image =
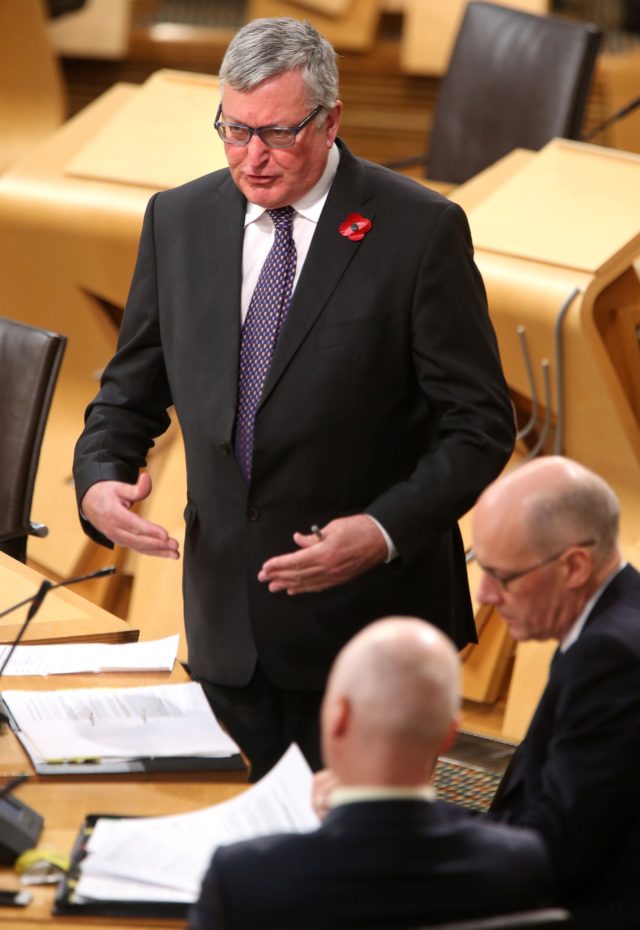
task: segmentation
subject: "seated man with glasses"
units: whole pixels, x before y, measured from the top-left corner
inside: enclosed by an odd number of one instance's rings
[[[611,488],[598,476],[575,462],[559,457],[545,457],[512,471],[489,487],[479,499],[473,518],[473,549],[483,574],[477,594],[479,602],[496,607],[515,641],[558,639],[559,647],[552,662],[549,680],[523,742],[518,748],[492,803],[491,816],[504,822],[536,828],[545,837],[555,860],[555,873],[579,929],[618,930],[640,927],[638,884],[640,873],[640,817],[636,799],[640,759],[640,575],[622,560],[618,539],[619,504]]]
[[[495,796],[488,816],[504,823],[535,828],[546,841],[553,858],[555,878],[562,890],[562,903],[571,910],[575,930],[631,930],[640,926],[638,883],[640,872],[640,815],[635,798],[640,767],[640,574],[622,560],[618,539],[619,505],[613,490],[597,475],[567,458],[550,456],[535,460],[504,475],[488,487],[479,498],[473,516],[473,552],[483,574],[476,596],[481,603],[497,608],[516,642],[554,639],[559,642],[547,685],[524,739],[516,751]],[[315,800],[318,813],[335,783],[328,771],[316,777]]]

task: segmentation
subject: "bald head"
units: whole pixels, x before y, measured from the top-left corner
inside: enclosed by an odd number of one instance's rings
[[[439,750],[454,727],[459,707],[459,663],[457,653],[451,641],[432,625],[414,618],[392,617],[371,624],[354,637],[338,655],[330,675],[323,707],[323,746],[326,763],[336,770],[344,783],[417,783],[424,780],[425,770],[429,774]]]
[[[512,534],[515,539],[522,538],[530,549],[541,557],[570,545],[591,541],[595,566],[608,560],[617,549],[619,518],[619,506],[616,496],[606,482],[593,472],[576,462],[560,456],[550,456],[536,459],[498,479],[482,494],[476,506],[474,521],[496,521],[500,523],[504,534]]]

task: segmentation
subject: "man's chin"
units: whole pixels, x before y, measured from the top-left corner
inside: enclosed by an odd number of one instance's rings
[[[520,642],[526,640],[528,637],[528,633],[520,627],[518,623],[501,614],[501,616],[505,623],[512,639],[516,642]]]

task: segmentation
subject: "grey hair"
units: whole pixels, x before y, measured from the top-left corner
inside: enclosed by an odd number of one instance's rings
[[[338,80],[337,55],[330,43],[308,22],[288,17],[256,19],[248,23],[238,31],[227,48],[219,72],[220,79],[235,90],[244,93],[249,92],[264,80],[298,68],[301,73],[310,108],[321,106],[331,109],[338,99]]]
[[[620,510],[619,501],[610,486],[596,474],[581,468],[569,485],[565,483],[543,495],[532,504],[526,519],[526,527],[532,547],[542,556],[548,555],[554,550],[594,539],[594,560],[597,566],[606,561],[618,547],[618,541]]]

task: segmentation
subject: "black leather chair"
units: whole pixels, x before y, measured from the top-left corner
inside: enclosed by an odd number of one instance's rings
[[[32,523],[30,518],[33,493],[42,440],[53,393],[66,343],[66,337],[8,319],[0,317],[0,550],[21,561],[26,561],[27,538],[29,534],[44,536],[48,531],[45,525]]]
[[[546,16],[538,16],[487,2],[469,2],[452,53],[448,70],[442,81],[431,128],[428,154],[387,164],[394,169],[419,164],[425,165],[425,175],[437,181],[461,184],[517,147],[537,150],[554,137],[579,138],[588,94],[602,35],[597,26]]]

